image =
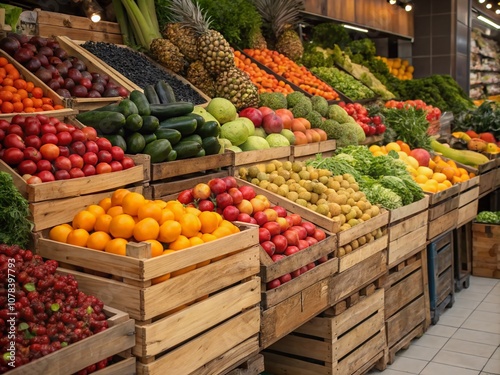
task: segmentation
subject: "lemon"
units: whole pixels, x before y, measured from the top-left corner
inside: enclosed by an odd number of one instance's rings
[[[401,147],[395,142],[389,142],[385,147],[385,148],[387,151],[388,152],[392,151],[392,150],[397,152],[401,151]]]
[[[427,167],[421,166],[420,165],[417,169],[417,173],[419,174],[423,174],[424,175],[428,178],[431,179],[434,173],[433,170]]]

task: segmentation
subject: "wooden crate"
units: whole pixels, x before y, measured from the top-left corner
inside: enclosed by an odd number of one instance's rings
[[[476,276],[495,278],[500,278],[500,225],[473,223],[472,226],[472,274]]]
[[[240,365],[236,368],[225,374],[226,375],[258,375],[264,372],[264,357],[261,353],[253,356]]]
[[[453,230],[453,237],[454,267],[455,289],[456,293],[460,291],[464,288],[468,288],[470,284],[470,276],[472,273],[472,222],[470,221]]]
[[[387,338],[389,353],[388,363],[392,364],[398,351],[402,349],[407,349],[414,338],[422,336],[430,324],[430,315],[427,258],[426,246],[424,245],[409,254],[409,257],[390,268],[384,284],[385,296],[385,319]]]
[[[428,220],[428,225],[427,240],[432,240],[444,233],[455,228],[457,224],[460,187],[459,184],[437,193],[429,193],[429,206],[428,211],[429,215]]]
[[[68,346],[20,367],[9,371],[9,374],[18,375],[37,375],[43,373],[65,375],[71,375],[89,366],[109,357],[120,355],[123,359],[119,362],[94,373],[101,375],[132,375],[135,370],[135,358],[130,357],[130,350],[133,346],[135,342],[134,330],[135,332],[134,322],[127,313],[105,306],[104,311],[108,319],[109,328],[104,331]]]
[[[316,154],[320,154],[324,157],[332,156],[336,148],[336,140],[328,140],[326,141],[310,143],[302,145],[292,145],[291,150],[290,161],[303,160],[314,159]]]
[[[454,302],[454,288],[453,239],[452,230],[439,236],[427,245],[428,265],[429,295],[430,302],[431,318],[432,324],[437,324],[439,318],[447,307],[452,307]]]
[[[217,240],[180,251],[152,258],[149,243],[129,243],[127,249],[128,257],[65,244],[47,239],[46,234],[38,240],[37,252],[45,258],[56,260],[71,268],[83,291],[95,295],[109,305],[129,313],[132,318],[143,321],[155,318],[178,307],[242,281],[247,278],[259,274],[259,264],[258,229],[255,225],[240,225],[240,232]],[[219,257],[223,258],[152,286],[152,279],[180,270],[212,260]]]
[[[384,289],[375,290],[374,284],[372,288],[365,288],[361,294],[355,292],[356,298],[347,297],[347,309],[341,301],[342,308],[337,310],[337,304],[311,320],[272,346],[264,353],[266,370],[277,375],[288,375],[337,374],[342,375],[363,374],[375,366],[382,370],[386,367],[387,347],[384,323]]]
[[[388,266],[390,268],[406,259],[416,249],[425,246],[427,237],[428,213],[429,196],[427,194],[423,199],[397,209],[390,211],[388,231],[389,240],[388,249]]]
[[[458,212],[457,227],[459,227],[473,220],[477,214],[478,206],[478,200],[480,188],[479,184],[480,180],[480,176],[476,176],[467,181],[459,184],[460,187]]]
[[[284,147],[274,147],[269,149],[249,151],[240,152],[226,151],[226,153],[230,153],[232,156],[233,176],[239,176],[239,168],[243,167],[247,167],[261,163],[265,163],[273,161],[273,160],[286,161],[290,159],[291,151],[291,146]]]

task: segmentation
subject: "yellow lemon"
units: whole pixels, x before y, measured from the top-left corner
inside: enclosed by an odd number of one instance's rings
[[[421,166],[420,165],[417,169],[417,173],[419,174],[423,174],[424,175],[428,178],[431,179],[434,173],[433,170],[427,167]]]
[[[417,169],[419,167],[419,163],[418,162],[415,158],[411,156],[407,156],[405,162],[415,169]]]
[[[392,151],[392,150],[397,152],[401,151],[401,149],[400,145],[395,142],[389,142],[385,147],[387,151],[387,152]]]
[[[420,184],[425,184],[428,180],[427,176],[423,175],[424,174],[420,174],[415,177],[415,181]]]
[[[447,178],[445,174],[441,173],[434,173],[432,177],[432,179],[437,181],[439,183],[443,183]]]

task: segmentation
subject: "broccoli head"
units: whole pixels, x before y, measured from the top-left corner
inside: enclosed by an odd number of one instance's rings
[[[277,92],[273,93],[263,93],[259,94],[259,107],[262,106],[268,107],[274,110],[285,108],[287,108],[287,99],[285,95],[282,93]]]
[[[346,123],[342,123],[337,126],[334,133],[335,138],[337,142],[337,147],[344,147],[352,145],[358,145],[358,139],[357,128],[359,125],[348,122]]]
[[[357,126],[356,130],[357,134],[358,143],[362,143],[366,138],[366,136],[362,127],[358,124],[356,124]]]
[[[336,121],[331,119],[328,119],[324,121],[317,127],[323,130],[327,133],[327,138],[330,139],[336,139],[333,137],[337,136],[336,130],[339,125],[340,124]]]
[[[295,118],[302,117],[306,117],[308,113],[312,111],[312,104],[310,99],[304,96],[291,110]]]
[[[294,91],[286,96],[288,109],[289,108],[291,108],[298,104],[298,103],[301,99],[306,98],[306,95],[301,92],[297,91]]]
[[[321,124],[323,121],[323,119],[320,113],[314,110],[310,111],[305,117],[310,123],[312,128],[319,128]]]
[[[326,99],[324,97],[315,95],[317,96],[315,96],[311,97],[311,101],[313,109],[314,110],[318,112],[321,116],[326,117],[329,108],[328,107],[328,103]]]
[[[343,108],[336,104],[332,104],[334,105],[330,105],[328,110],[327,117],[336,121],[339,123],[345,123],[349,122],[350,117],[347,113]]]

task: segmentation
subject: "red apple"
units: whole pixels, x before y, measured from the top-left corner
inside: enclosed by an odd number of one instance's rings
[[[411,156],[417,160],[419,164],[419,166],[423,166],[428,167],[430,159],[430,155],[428,151],[424,149],[418,148],[411,150],[410,155]]]
[[[243,185],[238,188],[242,193],[243,197],[243,199],[250,201],[252,199],[256,196],[256,192],[255,191],[252,187],[247,185]]]
[[[275,113],[274,110],[268,107],[262,106],[263,107],[259,107],[258,109],[261,113],[263,117],[269,114],[271,114]]]
[[[290,256],[300,251],[300,249],[296,246],[288,246],[285,251],[284,254],[288,256]]]
[[[289,229],[292,230],[293,230],[297,232],[299,237],[299,240],[304,240],[307,236],[307,232],[305,228],[301,226],[293,226]]]
[[[259,211],[255,213],[254,213],[253,217],[256,221],[259,226],[263,226],[268,220],[266,215],[263,211]]]
[[[237,220],[237,218],[240,212],[235,206],[231,205],[227,206],[223,209],[223,214],[222,214],[225,219],[229,221],[233,221]]]
[[[313,223],[309,222],[302,222],[300,225],[304,228],[306,229],[308,237],[309,236],[313,236],[316,229],[316,227]]]
[[[251,107],[243,109],[239,112],[239,116],[241,117],[245,117],[251,120],[253,123],[255,127],[260,127],[262,122],[263,115],[259,109]]]
[[[277,205],[275,206],[273,206],[272,209],[273,209],[277,212],[279,217],[281,217],[286,218],[287,214],[287,213],[286,209],[281,206]]]
[[[227,189],[233,188],[237,188],[238,186],[237,182],[235,178],[236,177],[231,176],[227,176],[222,178],[222,180],[225,182]]]
[[[296,231],[289,229],[282,234],[286,237],[289,245],[297,246],[300,240],[297,231]]]
[[[267,291],[268,290],[273,289],[278,287],[282,284],[281,283],[279,279],[274,279],[266,284]]]
[[[276,248],[275,244],[271,241],[265,241],[260,244],[262,247],[271,258],[275,253],[276,249]]]
[[[250,223],[252,218],[251,217],[251,216],[246,213],[239,213],[237,219],[235,220],[242,222]]]
[[[276,133],[280,133],[283,129],[283,119],[274,113],[270,113],[270,114],[265,115],[262,120],[262,127],[265,131],[267,134]]]
[[[271,237],[270,231],[263,227],[259,228],[259,243],[262,243],[266,241],[270,241]]]
[[[276,253],[280,254],[284,253],[288,245],[286,237],[280,234],[279,234],[272,237],[271,240],[276,246]]]
[[[232,196],[233,202],[233,204],[236,205],[242,202],[243,198],[243,195],[240,190],[236,187],[231,187],[230,189],[229,187],[228,194]]]
[[[281,283],[282,284],[283,284],[292,280],[292,276],[288,273],[289,274],[286,274],[280,277],[279,279]]]
[[[277,222],[269,221],[265,223],[264,223],[262,227],[267,229],[270,232],[271,236],[279,235],[281,233],[281,229],[280,225]]]

